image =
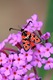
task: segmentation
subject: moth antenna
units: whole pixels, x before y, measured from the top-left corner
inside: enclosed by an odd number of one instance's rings
[[[18,31],[20,29],[10,28],[9,27],[9,31],[14,30]],[[31,23],[33,22],[31,21],[29,21],[27,25],[26,25],[24,29]],[[21,28],[19,25],[18,26]]]
[[[10,31],[14,28],[9,28],[9,32]]]
[[[14,30],[18,31],[20,29],[10,28],[9,27],[9,31]]]
[[[31,23],[33,22],[31,21],[29,21],[27,25],[26,25],[24,29]]]

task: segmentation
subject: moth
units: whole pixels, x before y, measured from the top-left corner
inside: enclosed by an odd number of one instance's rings
[[[26,25],[24,29],[20,28],[22,29],[20,30],[22,33],[21,37],[22,35],[22,41],[23,47],[26,52],[31,48],[32,49],[36,46],[34,45],[41,42],[41,39],[33,32],[26,31],[25,28],[33,21],[29,21],[27,25]],[[18,29],[10,28],[9,30],[14,29],[12,30],[16,30]]]

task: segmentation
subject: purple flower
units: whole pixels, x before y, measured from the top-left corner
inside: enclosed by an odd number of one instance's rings
[[[11,34],[11,40],[10,38],[9,43],[13,45],[14,47],[16,43],[17,45],[17,38],[15,34],[13,34],[15,33]]]
[[[16,34],[18,41],[19,42],[21,42],[22,38],[22,35],[20,31]]]
[[[27,52],[23,50],[25,49],[21,49],[21,54],[22,52],[24,56],[27,60],[29,63],[32,59],[33,51],[31,50],[27,51]]]
[[[28,18],[27,23],[30,21],[31,21],[33,22],[29,24],[29,29],[27,26],[28,31],[32,31],[31,32],[36,30],[40,30],[43,24],[41,21],[37,21],[37,15],[35,13],[32,17],[31,15],[31,19],[29,19]]]
[[[45,40],[46,40],[50,38],[50,34],[51,33],[47,32],[40,37]]]
[[[12,34],[11,34],[7,37],[9,38],[7,38],[3,41],[5,44],[9,42],[11,40],[12,36]]]
[[[1,68],[0,70],[2,75],[3,74],[6,76],[10,75],[10,73],[11,65],[7,63],[2,67]]]
[[[53,67],[53,58],[49,57],[51,58],[48,58],[48,60],[46,60],[44,68],[46,70],[52,69]]]
[[[35,50],[34,55],[40,56],[43,57],[44,51],[44,46],[40,44],[37,44]]]
[[[18,79],[19,80],[21,79],[21,76],[19,74],[19,69],[18,71],[16,67],[12,67],[11,70],[11,74],[8,76],[9,80],[17,79],[16,80]]]
[[[34,73],[30,73],[29,75],[25,75],[23,79],[24,80],[36,80],[35,75]]]
[[[42,54],[42,57],[48,57],[46,58],[50,57],[51,54],[53,54],[53,48],[51,43],[45,43],[45,46],[43,46],[42,45],[41,50],[45,52]]]
[[[33,23],[32,22],[27,26],[30,26],[32,29]],[[25,22],[29,23],[27,22],[32,21],[32,19],[26,19],[28,20]]]
[[[33,15],[32,15],[30,19],[27,19],[27,24],[29,21],[33,21],[31,22],[36,21],[37,21],[38,16],[35,14]],[[31,24],[33,23],[31,23],[30,22],[30,26],[34,26],[32,25]]]
[[[0,43],[0,50],[2,50],[4,48],[5,44],[4,40],[3,42]]]
[[[10,34],[7,39],[8,39],[8,41],[12,38],[12,34]]]
[[[29,70],[31,70],[32,66],[31,64],[22,64],[24,65],[20,66],[20,68],[23,72],[24,73],[25,73]]]
[[[38,17],[36,14],[34,14],[31,16],[32,20],[37,21]]]
[[[2,75],[2,79],[0,80],[8,80],[8,77],[3,74]]]
[[[21,33],[19,31],[17,34],[13,34],[11,35],[11,39],[9,41],[10,45],[11,43],[13,47],[14,46],[19,42],[21,42],[22,38],[21,37]]]
[[[7,61],[7,58],[5,54],[4,53],[0,53],[0,64],[4,65]]]
[[[0,80],[2,80],[2,74],[0,74]]]
[[[31,63],[32,66],[38,66],[40,69],[42,66],[42,58],[41,60],[40,56],[34,56],[33,61]]]
[[[35,28],[35,30],[40,30],[43,24],[41,21],[35,22],[34,20],[33,25]]]
[[[14,58],[13,54],[9,54],[7,64],[8,62],[11,66],[13,63],[13,56]]]
[[[35,28],[29,25],[30,26],[26,26],[28,27],[24,29],[27,31],[32,32],[36,31],[35,30]]]
[[[14,54],[14,58],[13,65],[14,66],[20,67],[18,66],[25,64],[25,56],[24,58],[23,54],[19,54],[19,56],[16,54]]]

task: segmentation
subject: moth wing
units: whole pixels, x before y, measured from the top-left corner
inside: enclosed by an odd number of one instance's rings
[[[28,40],[24,40],[23,45],[24,50],[27,51],[30,49],[30,42]]]
[[[41,39],[37,36],[35,36],[35,43],[40,43],[41,41]]]
[[[35,48],[35,43],[31,41],[30,44],[32,49]]]

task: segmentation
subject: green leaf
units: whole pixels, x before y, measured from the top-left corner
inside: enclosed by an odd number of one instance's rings
[[[53,75],[51,79],[52,80],[53,80]]]
[[[51,36],[49,40],[51,42],[53,42],[53,33],[52,31]]]
[[[53,31],[53,0],[47,0],[49,1],[47,14],[45,24],[44,31],[45,32],[43,33],[48,32],[52,33]]]
[[[42,68],[38,68],[38,73],[41,78],[42,76],[42,80],[44,80],[44,78],[47,73],[47,72],[48,71],[44,70],[43,66]]]

